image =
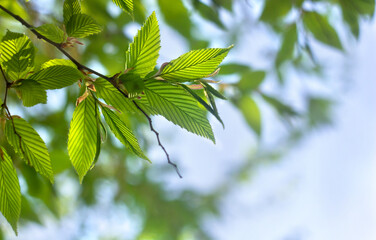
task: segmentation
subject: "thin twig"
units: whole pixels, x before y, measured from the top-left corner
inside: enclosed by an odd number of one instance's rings
[[[44,36],[37,31],[36,31],[34,27],[19,16],[13,13],[4,7],[0,3],[0,9],[8,14],[18,21],[27,28],[39,38],[44,40],[48,43],[52,45],[56,48],[70,60],[76,65],[79,70],[86,70],[90,73],[94,74],[110,82],[124,97],[129,98],[128,94],[123,91],[116,85],[114,81],[114,77],[108,77],[84,65],[79,62],[72,56],[68,52],[63,49],[62,45],[55,42]],[[136,101],[132,100],[137,109],[139,109],[147,119],[149,123],[151,131],[155,133],[159,146],[161,147],[167,157],[168,163],[174,167],[179,177],[182,178],[182,177],[176,164],[171,161],[168,153],[163,145],[160,140],[159,133],[153,128],[152,120],[148,114],[138,105]],[[13,123],[13,118],[12,121]]]
[[[155,133],[157,140],[159,145],[165,153],[166,156],[169,164],[173,166],[175,168],[176,172],[180,178],[183,178],[182,175],[181,175],[177,165],[173,162],[171,161],[168,153],[165,148],[162,144],[160,140],[159,134],[154,128],[152,122],[152,120],[148,114],[138,105],[136,101],[133,100],[133,102],[137,108],[138,109],[143,113],[148,120],[150,127],[151,131]]]
[[[0,69],[4,79],[6,86],[5,91],[5,95],[4,100],[2,105],[5,109],[9,119],[10,119],[13,127],[13,130],[16,136],[18,136],[19,142],[19,146],[23,156],[26,160],[26,156],[24,151],[22,147],[22,139],[18,132],[17,133],[13,118],[7,105],[6,106],[8,91],[9,87],[10,89],[11,84],[8,80],[1,64],[0,65]],[[29,159],[27,159],[28,164],[30,165]]]

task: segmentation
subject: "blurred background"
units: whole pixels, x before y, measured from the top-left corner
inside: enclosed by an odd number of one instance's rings
[[[82,186],[70,163],[66,148],[68,130],[78,92],[77,85],[67,89],[48,92],[48,104],[22,109],[15,94],[9,102],[11,112],[27,119],[37,130],[48,145],[57,182],[53,186],[18,159],[17,165],[23,197],[19,236],[16,237],[2,215],[0,227],[3,239],[140,239],[186,240],[195,239],[233,240],[237,239],[288,240],[376,239],[376,113],[373,109],[376,101],[374,76],[376,23],[373,19],[375,0],[148,0],[135,0],[134,18],[121,11],[112,1],[98,0],[82,1],[84,12],[94,17],[105,28],[101,34],[82,40],[84,45],[70,49],[77,59],[100,72],[111,75],[124,68],[124,52],[148,15],[156,11],[161,31],[161,50],[158,65],[167,62],[192,49],[235,45],[222,65],[215,85],[229,100],[216,102],[225,127],[209,116],[216,138],[216,144],[189,133],[158,116],[152,119],[170,156],[180,167],[183,179],[179,178],[166,160],[143,116],[126,114],[126,118],[142,144],[153,164],[148,164],[130,153],[112,136],[107,139],[96,167],[85,177]],[[62,0],[33,0],[29,2],[9,0],[2,0],[2,4],[37,26],[51,21],[61,26],[62,18]],[[51,58],[62,57],[54,48],[36,39],[18,23],[0,12],[0,36],[8,29],[29,35],[38,49],[37,62],[42,63]]]

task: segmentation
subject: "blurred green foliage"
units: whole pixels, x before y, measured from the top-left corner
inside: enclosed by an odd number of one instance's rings
[[[333,101],[322,97],[306,95],[304,99],[306,109],[298,110],[279,95],[263,91],[262,85],[269,79],[282,89],[288,81],[287,72],[292,69],[310,74],[321,74],[322,64],[315,59],[315,49],[313,43],[331,47],[335,51],[344,51],[343,37],[337,32],[339,28],[347,29],[352,36],[359,38],[361,31],[360,27],[362,20],[372,18],[375,10],[375,0],[266,0],[258,2],[262,10],[253,17],[258,24],[269,29],[278,41],[279,46],[268,60],[272,63],[270,68],[255,69],[247,63],[236,61],[236,55],[232,57],[233,61],[223,65],[219,75],[231,78],[231,82],[224,81],[218,84],[218,90],[229,99],[244,116],[245,121],[261,140],[263,136],[263,126],[262,107],[270,108],[279,116],[282,122],[288,123],[289,135],[283,139],[279,149],[259,148],[244,165],[233,171],[227,182],[211,192],[203,194],[190,190],[183,190],[178,193],[171,193],[149,173],[147,164],[137,164],[134,156],[129,154],[113,138],[109,138],[102,150],[102,156],[95,171],[91,171],[80,186],[69,161],[66,148],[69,123],[73,110],[73,105],[78,95],[77,88],[71,87],[58,93],[58,106],[40,105],[31,110],[20,108],[21,115],[38,129],[42,129],[48,140],[47,144],[51,155],[53,171],[57,179],[56,184],[52,185],[23,162],[6,146],[8,152],[15,161],[21,179],[22,199],[21,224],[27,224],[31,222],[42,225],[50,218],[58,219],[86,207],[96,210],[102,182],[115,184],[115,194],[111,200],[114,205],[126,205],[132,214],[130,217],[138,216],[142,221],[136,239],[211,239],[203,224],[203,218],[210,216],[220,217],[219,202],[239,180],[249,177],[249,171],[262,162],[275,160],[297,140],[308,134],[309,130],[330,123],[330,111]],[[231,24],[236,22],[227,20],[236,17],[241,8],[253,15],[252,8],[247,4],[257,4],[252,1],[234,0],[212,0],[208,1],[192,0],[170,0],[147,1],[135,0],[133,17],[128,14],[112,10],[113,3],[109,0],[91,0],[82,2],[86,14],[94,17],[103,28],[102,34],[90,36],[83,45],[69,50],[82,63],[103,67],[107,73],[112,74],[124,66],[125,48],[131,40],[125,29],[135,24],[141,25],[156,5],[164,20],[160,25],[165,24],[173,29],[185,39],[190,48],[199,48],[209,46],[215,39],[205,38],[206,34],[197,34],[199,23],[211,24],[225,36],[222,41],[229,45],[233,39],[242,40],[240,31],[235,33],[239,38],[231,38],[231,30],[240,27]],[[63,0],[51,0],[51,6],[55,6],[42,13],[37,0],[26,1],[2,0],[1,4],[37,26],[52,22],[60,24],[63,20],[62,12]],[[147,128],[147,120],[141,116],[133,115],[128,119],[124,119],[136,134],[146,149],[153,143],[145,135],[143,129]],[[30,36],[38,48],[36,62],[41,63],[61,55],[49,45]],[[28,32],[18,23],[0,10],[0,35],[5,35],[7,29],[18,32]],[[66,196],[63,191],[64,187],[79,189]],[[10,106],[18,101],[17,96],[11,95]],[[10,231],[2,223],[1,228],[7,235]],[[0,81],[1,95],[5,84]],[[158,174],[167,174],[164,168]],[[3,136],[0,143],[5,143]]]

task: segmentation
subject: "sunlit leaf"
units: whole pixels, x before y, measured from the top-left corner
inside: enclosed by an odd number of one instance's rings
[[[60,28],[53,24],[44,24],[34,29],[38,32],[45,37],[51,40],[56,43],[61,43],[65,41],[66,39],[66,37],[64,33]]]
[[[107,104],[112,106],[118,110],[122,112],[137,112],[137,108],[135,106],[129,98],[125,98],[111,83],[101,78],[98,78],[94,83],[97,92],[96,93],[97,97],[98,97],[104,100]]]
[[[160,35],[158,22],[154,11],[151,16],[147,20],[143,26],[138,32],[134,39],[133,43],[131,43],[127,52],[126,53],[126,69],[132,69],[131,72],[138,74],[142,78],[146,76],[149,72],[153,71],[156,65],[159,54],[160,44]]]
[[[0,146],[0,160],[1,158],[0,165],[0,210],[3,215],[11,225],[15,233],[17,234],[17,222],[19,218],[21,209],[21,195],[19,183],[16,171],[14,167],[11,159],[4,148]]]
[[[6,34],[3,38],[0,44],[0,61],[6,70],[9,76],[13,80],[17,80],[25,77],[27,73],[31,70],[34,64],[34,57],[35,53],[33,44],[28,37],[23,34],[12,32],[8,30]]]
[[[102,27],[90,16],[83,14],[76,14],[71,17],[69,21],[66,25],[66,29],[68,36],[73,37],[80,38],[84,38],[91,35],[96,34],[102,31]]]
[[[76,66],[71,60],[63,59],[52,59],[42,64],[41,69],[45,69],[54,66],[69,66],[75,68],[76,68]]]
[[[122,143],[135,154],[141,158],[150,161],[145,155],[141,149],[140,147],[137,139],[132,132],[125,124],[114,112],[109,109],[105,107],[102,107],[102,113],[105,119],[111,130],[114,134],[120,141]]]
[[[76,14],[80,14],[81,12],[81,8],[79,0],[66,0],[64,1],[63,10],[64,24],[67,25],[72,16]]]
[[[97,107],[95,101],[93,97],[89,95],[88,97],[77,106],[74,112],[70,127],[68,139],[68,152],[72,163],[79,177],[81,183],[84,177],[90,169],[93,163],[96,154],[97,148],[97,130],[98,132],[96,116]]]
[[[181,86],[204,107],[205,107],[205,109],[216,117],[217,119],[222,125],[224,128],[224,124],[217,111],[212,107],[203,99],[193,90],[191,89],[187,86],[183,84]]]
[[[8,141],[14,148],[16,152],[24,158],[28,165],[32,166],[38,172],[49,179],[51,183],[53,181],[53,174],[52,170],[50,157],[46,146],[44,142],[37,132],[33,128],[28,122],[21,118],[16,117],[12,117],[12,119],[7,121],[5,131]]]
[[[132,15],[133,11],[133,0],[113,0],[114,3],[126,12],[127,12]]]
[[[16,89],[20,98],[21,98],[25,107],[30,107],[40,103],[44,103],[43,104],[47,103],[47,95],[46,91],[42,86],[42,85],[35,81],[34,80],[26,79],[21,82],[20,86],[17,86]]]
[[[83,77],[82,73],[74,67],[62,65],[63,66],[56,65],[41,70],[30,76],[29,79],[34,80],[40,84],[41,84],[44,89],[58,89],[66,87],[71,85],[76,82],[81,78]]]
[[[159,76],[166,80],[171,81],[183,82],[207,77],[209,75],[215,71],[219,65],[227,55],[232,46],[226,48],[213,48],[197,50],[191,51],[170,62],[162,71]]]
[[[145,83],[145,93],[150,104],[157,112],[168,120],[195,134],[205,137],[215,142],[215,140],[213,132],[209,122],[206,117],[205,111],[200,108],[197,101],[193,98],[183,89],[177,86],[170,85],[169,83],[161,81],[149,81]]]

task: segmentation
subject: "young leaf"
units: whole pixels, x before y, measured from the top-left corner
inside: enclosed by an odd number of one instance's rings
[[[16,171],[14,167],[11,159],[4,148],[0,146],[0,206],[0,210],[3,215],[10,224],[17,235],[17,223],[20,215],[21,209],[21,195],[19,183]]]
[[[83,178],[87,173],[90,169],[94,160],[97,150],[97,131],[98,131],[96,115],[97,108],[96,103],[93,97],[90,94],[86,99],[81,102],[76,108],[73,114],[73,117],[70,126],[68,141],[68,151],[71,161],[79,176],[80,182],[82,182]]]
[[[8,30],[6,34],[3,38],[0,44],[0,61],[6,70],[9,76],[13,80],[17,80],[23,78],[32,68],[34,64],[34,58],[35,54],[33,45],[29,38],[23,34],[12,32]]]
[[[206,117],[205,111],[200,108],[197,101],[193,98],[183,89],[177,86],[170,85],[169,83],[162,81],[157,81],[147,81],[145,84],[145,93],[150,104],[157,112],[168,120],[195,134],[205,137],[215,142],[215,140],[213,132],[209,122]]]
[[[102,107],[102,113],[105,119],[111,130],[118,139],[128,148],[135,154],[141,158],[150,161],[144,154],[140,147],[136,137],[134,135],[131,131],[132,130],[128,129],[124,122],[112,111],[106,107]]]
[[[41,69],[45,69],[50,67],[59,65],[60,66],[69,66],[75,68],[77,68],[75,64],[70,60],[64,59],[52,59],[42,64]]]
[[[50,157],[46,146],[44,142],[37,132],[36,132],[28,122],[21,118],[16,117],[12,117],[12,119],[6,122],[5,133],[7,137],[9,143],[14,147],[15,151],[21,155],[30,166],[34,167],[36,171],[49,179],[52,184],[53,180],[53,173],[51,165]]]
[[[191,51],[170,62],[162,71],[159,76],[166,80],[170,81],[183,82],[207,77],[209,75],[215,71],[219,65],[227,55],[232,46],[226,48],[218,48],[204,49]]]
[[[78,38],[84,38],[91,35],[96,34],[102,31],[102,27],[90,16],[83,14],[76,14],[71,17],[69,21],[66,25],[66,29],[68,36]]]
[[[204,107],[205,107],[205,109],[215,116],[217,119],[222,125],[224,128],[224,124],[217,111],[213,108],[203,99],[197,94],[196,94],[194,90],[191,89],[187,86],[183,84],[179,85],[181,86]]]
[[[107,104],[112,106],[122,112],[131,112],[133,113],[138,111],[134,104],[132,102],[129,98],[125,98],[111,83],[101,78],[98,78],[94,83],[97,92],[96,93],[97,97],[98,97],[104,100]]]
[[[63,10],[64,24],[67,25],[72,16],[76,14],[80,14],[81,12],[81,7],[79,1],[80,0],[65,0],[63,7]]]
[[[66,39],[66,37],[64,33],[60,28],[53,24],[44,24],[34,29],[45,37],[51,40],[56,43],[61,43],[65,41]]]
[[[71,85],[83,77],[82,73],[78,70],[75,68],[70,66],[56,65],[57,66],[52,66],[41,70],[30,76],[29,79],[34,80],[40,84],[41,84],[44,89],[58,89],[66,87]]]
[[[340,40],[335,29],[329,24],[328,20],[319,14],[315,12],[305,12],[303,18],[303,22],[305,26],[313,35],[317,40],[323,43],[338,49],[342,51],[342,45]]]
[[[21,85],[16,87],[19,96],[22,100],[25,107],[30,107],[35,105],[41,103],[45,104],[47,101],[47,95],[46,91],[42,86],[42,85],[37,82],[33,80],[26,79],[26,80],[21,81]]]
[[[133,0],[113,0],[114,3],[126,12],[130,14],[131,16],[133,13]]]
[[[151,16],[147,19],[143,26],[138,32],[134,39],[133,43],[131,43],[127,52],[126,53],[126,69],[133,69],[129,72],[138,74],[142,78],[146,76],[149,72],[153,71],[156,65],[159,54],[160,44],[160,33],[158,23],[155,12],[153,12]]]
[[[216,97],[224,100],[227,100],[227,98],[225,97],[219,92],[208,83],[204,81],[200,81],[202,85],[203,85],[205,89]]]

